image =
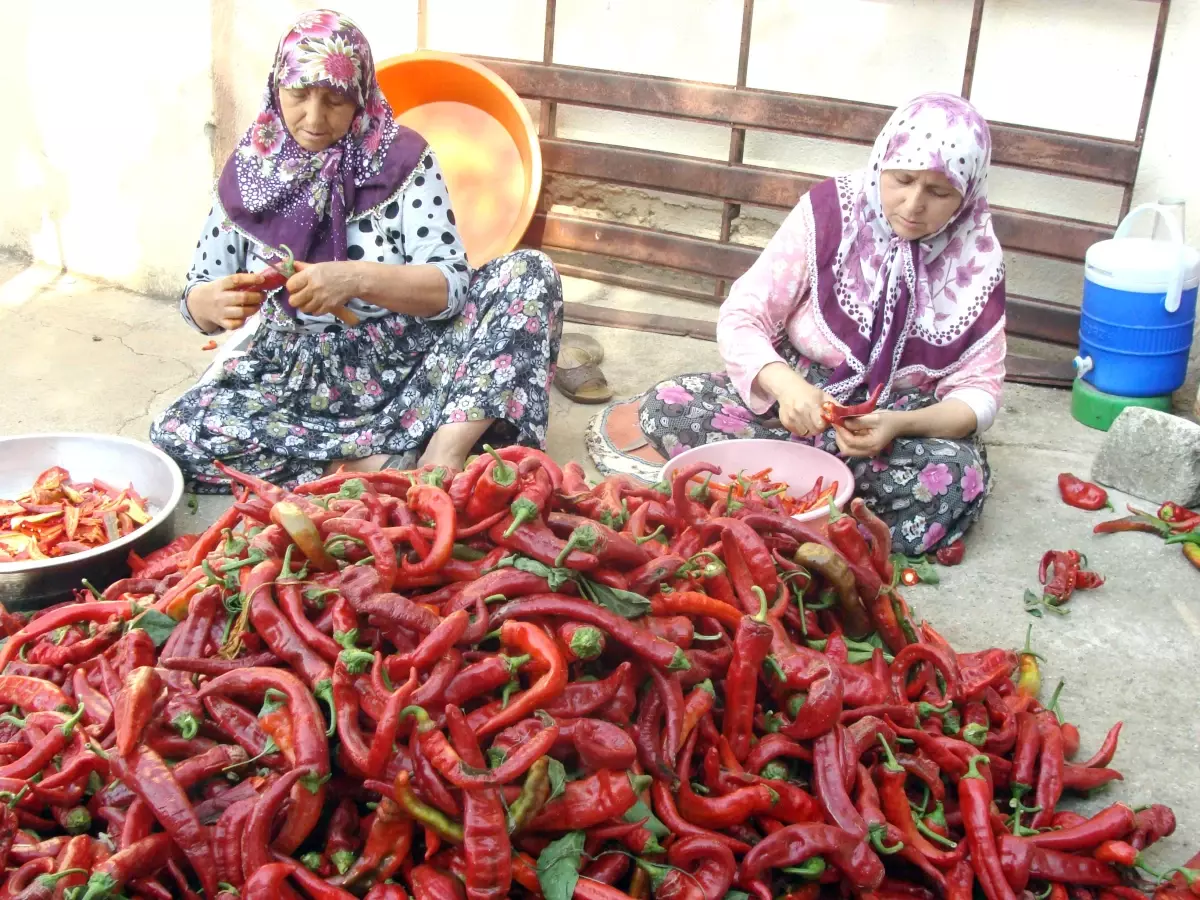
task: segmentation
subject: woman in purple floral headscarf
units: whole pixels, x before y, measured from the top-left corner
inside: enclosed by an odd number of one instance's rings
[[[992,143],[987,124],[969,102],[949,94],[927,94],[896,110],[878,137],[865,170],[820,183],[803,197],[749,271],[734,284],[718,318],[718,342],[727,372],[681,376],[658,385],[643,397],[639,418],[646,437],[665,455],[728,438],[761,437],[802,440],[851,459],[858,491],[892,527],[894,548],[912,557],[958,541],[982,509],[991,475],[979,436],[993,423],[1006,371],[1004,259],[992,228],[986,190]],[[883,391],[878,412],[827,430],[820,413],[822,401],[862,401],[875,387]]]
[[[340,13],[320,9],[301,16],[280,41],[260,111],[221,173],[181,300],[183,318],[206,335],[239,328],[257,312],[258,320],[246,352],[225,361],[157,418],[150,438],[179,462],[193,491],[218,492],[230,489],[215,461],[285,484],[313,480],[334,464],[363,469],[417,463],[461,467],[468,453],[483,440],[541,446],[545,443],[551,381],[561,333],[561,283],[548,257],[533,251],[516,252],[471,271],[439,164],[421,136],[397,124],[377,82],[370,47],[358,27]],[[283,288],[264,292],[262,271],[291,252],[301,263]],[[341,324],[347,310],[361,321],[356,327]]]

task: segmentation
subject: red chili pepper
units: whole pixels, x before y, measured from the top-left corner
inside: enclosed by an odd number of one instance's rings
[[[892,537],[890,527],[870,509],[862,498],[855,497],[850,503],[851,514],[868,532],[870,536],[871,562],[884,584],[892,584],[894,576],[894,568],[891,557],[892,547]]]
[[[504,621],[500,629],[501,642],[531,656],[531,668],[542,673],[531,687],[514,698],[506,708],[496,714],[475,731],[480,736],[491,734],[523,718],[552,701],[561,694],[567,683],[567,672],[566,663],[553,640],[534,624],[515,621]],[[500,613],[514,604],[510,603],[500,610],[494,620],[501,620]],[[520,604],[527,601],[513,601]]]
[[[362,541],[372,559],[372,565],[379,578],[379,592],[389,592],[398,576],[395,549],[381,527],[369,521],[340,517],[328,519],[322,523],[321,530],[327,537],[340,534]],[[444,492],[427,485],[420,485],[413,488],[417,495],[416,500],[411,502],[414,511],[437,517],[437,510],[450,510],[449,521],[438,520],[437,536],[430,556],[418,566],[411,567],[405,562],[405,574],[409,576],[425,575],[442,567],[452,553],[455,522],[453,508]]]
[[[170,835],[160,832],[114,854],[95,868],[88,880],[83,896],[89,900],[121,893],[124,886],[129,882],[150,874],[164,867],[170,857],[173,847]]]
[[[1015,900],[1014,890],[1009,884],[1001,865],[999,848],[993,835],[990,811],[993,800],[993,790],[987,779],[979,772],[977,765],[988,761],[986,756],[972,756],[968,762],[967,772],[958,781],[958,795],[967,842],[976,874],[988,900]]]
[[[843,771],[843,748],[846,737],[846,729],[840,725],[815,739],[813,746],[813,787],[817,798],[829,819],[840,829],[861,839],[867,835],[868,828],[849,796]]]
[[[1139,849],[1143,849],[1174,833],[1176,826],[1176,819],[1170,808],[1160,804],[1153,804],[1147,808],[1139,810],[1135,815],[1135,828],[1129,839],[1132,844]]]
[[[281,566],[280,561],[266,560],[253,568],[244,587],[244,603],[248,605],[250,622],[270,649],[306,680],[318,697],[327,700],[331,688],[332,668],[296,632],[274,603],[271,590],[273,580],[279,573]]]
[[[594,554],[602,564],[623,567],[635,567],[644,565],[652,560],[649,551],[626,536],[603,524],[585,517],[555,512],[549,515],[547,523],[557,534],[571,538],[571,546]]]
[[[829,401],[822,403],[822,417],[826,423],[832,426],[843,424],[847,419],[861,417],[874,412],[884,389],[885,384],[878,384],[870,393],[865,401],[859,404],[847,406]]]
[[[215,896],[217,889],[214,857],[206,829],[201,825],[189,800],[168,766],[153,750],[143,746],[135,748],[127,757],[110,756],[109,763],[114,775],[123,782],[146,804],[150,807],[173,841],[184,852],[204,887],[207,896]]]
[[[720,468],[709,463],[697,462],[673,472],[671,478],[671,495],[676,514],[684,525],[692,525],[703,522],[707,519],[707,514],[703,507],[689,498],[689,485],[696,476],[706,473],[720,474]]]
[[[722,719],[722,734],[729,742],[736,757],[743,761],[749,753],[752,735],[755,699],[761,667],[770,649],[774,634],[772,627],[766,622],[767,600],[762,588],[757,588],[760,606],[756,615],[746,614],[740,618],[734,640],[733,658],[726,676],[724,688],[724,711]]]
[[[512,657],[499,654],[485,658],[465,668],[455,675],[447,688],[445,695],[446,703],[461,707],[470,700],[505,686],[515,678],[520,667],[533,658],[527,654]]]
[[[292,673],[276,669],[246,668],[225,673],[207,683],[199,692],[201,699],[211,695],[236,694],[262,697],[267,690],[276,691],[284,696],[294,744],[292,752],[296,767],[313,768],[321,779],[330,772],[329,752],[320,711],[313,693]],[[292,792],[292,806],[284,827],[274,843],[282,853],[293,853],[312,830],[320,817],[326,789],[323,783],[314,793],[300,786]],[[279,744],[286,754],[288,749]]]
[[[939,867],[946,868],[955,864],[963,855],[959,848],[943,849],[925,837],[918,829],[906,791],[907,771],[897,760],[885,738],[881,735],[879,740],[884,750],[885,758],[881,771],[880,795],[882,808],[888,820],[898,828],[905,844]]]
[[[672,868],[666,871],[654,892],[656,900],[695,900],[698,889],[701,900],[709,898],[724,898],[731,887],[737,873],[737,865],[732,853],[725,844],[702,836],[691,836],[674,841],[668,853],[667,860]]]
[[[959,539],[951,544],[937,550],[935,556],[939,564],[945,566],[950,567],[959,565],[963,561],[965,554],[965,544],[963,540]]]
[[[1119,771],[1109,768],[1088,768],[1067,764],[1063,766],[1062,783],[1063,789],[1085,793],[1100,787],[1113,781],[1123,780],[1123,776]]]
[[[466,885],[468,897],[472,900],[507,897],[512,882],[511,845],[507,829],[505,808],[498,789],[488,787],[467,789],[463,797],[463,846],[466,865]],[[455,748],[467,763],[481,769],[487,765],[475,735],[467,725],[464,716],[455,707],[447,707],[447,717]]]
[[[472,486],[464,512],[469,520],[477,521],[493,514],[507,509],[518,490],[517,470],[507,463],[488,445],[483,446],[491,462],[486,464],[482,472]]]
[[[139,667],[129,674],[116,698],[114,708],[116,727],[116,750],[122,756],[130,755],[141,738],[142,734],[152,717],[154,703],[163,688],[162,680],[153,667]]]
[[[558,698],[544,707],[545,712],[553,717],[581,717],[602,711],[606,705],[612,703],[620,690],[632,684],[631,674],[633,670],[633,664],[625,660],[610,675],[601,680],[589,682],[575,682],[567,684]],[[622,716],[618,713],[615,721],[622,721]]]
[[[1064,503],[1082,510],[1093,511],[1104,508],[1111,509],[1113,505],[1109,502],[1107,493],[1104,489],[1094,484],[1084,481],[1069,473],[1058,474],[1058,485],[1061,496]]]
[[[1039,577],[1044,586],[1043,594],[1045,602],[1054,606],[1060,606],[1069,601],[1076,587],[1080,570],[1078,555],[1075,551],[1048,551],[1044,556],[1040,568]],[[1049,574],[1050,580],[1046,581]]]
[[[640,792],[644,790],[650,779],[645,776],[635,776],[623,771],[603,770],[586,778],[566,783],[563,794],[547,803],[529,826],[535,831],[566,831],[590,828],[621,815],[634,805]]]
[[[408,505],[416,515],[433,520],[435,529],[435,539],[429,554],[418,563],[414,564],[405,559],[402,566],[404,574],[410,577],[432,574],[437,571],[451,558],[457,527],[457,512],[449,495],[439,488],[425,484],[416,484],[409,490]]]
[[[494,543],[532,558],[548,566],[557,566],[562,564],[571,569],[585,571],[599,566],[599,559],[593,554],[571,548],[560,562],[560,557],[567,545],[559,538],[541,521],[522,523],[514,529],[512,524],[518,521],[510,515],[488,529],[488,535]]]
[[[824,856],[835,865],[857,890],[872,891],[880,886],[885,874],[882,863],[867,841],[834,826],[815,823],[807,823],[788,826],[763,839],[746,854],[738,871],[742,882],[754,880],[771,868],[786,868],[798,866],[815,857]]]
[[[1136,532],[1153,534],[1165,538],[1170,536],[1172,532],[1172,526],[1158,518],[1139,513],[1132,513],[1131,515],[1097,524],[1093,529],[1094,534],[1107,534],[1129,532]]]
[[[494,626],[518,617],[559,616],[570,618],[600,627],[607,634],[650,662],[668,670],[685,670],[691,667],[682,649],[658,638],[604,608],[586,601],[558,594],[529,595],[506,603],[492,615],[490,623]]]
[[[1030,847],[1029,860],[1029,873],[1032,878],[1081,886],[1105,887],[1118,885],[1122,882],[1120,874],[1106,863],[1091,857],[1034,847]],[[1020,843],[1024,843],[1024,839],[1007,836],[1001,836],[1000,843],[1007,848]]]
[[[679,811],[688,821],[703,828],[723,830],[742,823],[754,815],[769,813],[778,801],[778,794],[765,783],[752,784],[737,788],[727,793],[713,796],[699,796],[693,790],[690,783],[691,757],[699,733],[693,732],[680,759],[678,772],[679,786],[676,800]]]

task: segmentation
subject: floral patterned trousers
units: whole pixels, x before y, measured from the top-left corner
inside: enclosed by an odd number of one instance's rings
[[[894,552],[917,557],[960,539],[981,513],[991,478],[984,448],[978,439],[954,440],[928,438],[897,438],[884,456],[875,458],[846,460],[856,480],[856,492],[892,529]],[[803,441],[829,453],[839,454],[833,429],[813,438],[798,439],[783,428],[778,418],[758,417],[745,406],[725,373],[682,375],[656,385],[642,397],[639,413],[641,430],[653,446],[667,458],[691,448],[730,439],[757,438]],[[910,393],[891,398],[886,405],[892,409],[917,409],[936,402],[932,394]],[[815,366],[809,370],[808,379],[820,386],[829,373]],[[865,390],[854,400],[865,399]]]
[[[289,486],[319,477],[329,461],[421,449],[442,424],[495,418],[485,440],[544,447],[549,414],[549,395],[562,331],[562,288],[551,260],[538,251],[519,251],[485,264],[474,274],[463,311],[453,320],[433,321],[398,314],[376,319],[354,328],[333,328],[319,333],[278,330],[267,324],[281,319],[264,304],[263,320],[246,354],[229,360],[214,380],[195,385],[158,417],[149,431],[152,441],[180,464],[190,490],[202,493],[229,492],[229,482],[213,464],[219,460],[233,468]]]

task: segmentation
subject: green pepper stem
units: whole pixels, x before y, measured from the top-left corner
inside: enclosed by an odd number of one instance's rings
[[[329,677],[320,681],[314,686],[313,693],[314,697],[328,705],[330,716],[329,724],[325,736],[330,737],[334,735],[336,731],[336,710],[335,703],[332,692],[332,681]]]
[[[978,747],[982,747],[987,740],[988,732],[988,727],[980,723],[972,723],[965,727],[962,732],[962,738],[967,742]]]
[[[978,766],[980,762],[987,763],[991,762],[986,755],[978,754],[968,759],[968,772],[961,777],[965,778],[984,779],[984,777],[978,770]]]
[[[884,734],[878,732],[877,737],[883,748],[885,755],[885,770],[892,772],[904,772],[903,768],[898,762]]]
[[[520,527],[526,523],[534,520],[540,516],[540,510],[536,503],[526,497],[518,497],[510,506],[510,511],[513,517],[513,521],[502,535],[506,538],[510,537]]]
[[[767,598],[763,589],[757,585],[753,585],[751,589],[759,601],[759,610],[757,614],[753,616],[754,620],[760,622],[765,622],[767,617],[768,603]]]
[[[581,525],[573,530],[553,563],[556,568],[561,567],[572,551],[577,550],[589,551],[596,546],[599,536],[595,529],[588,525]]]
[[[491,473],[492,480],[503,487],[509,487],[514,483],[517,473],[506,461],[502,459],[493,447],[485,443],[482,448],[496,461]]]
[[[882,825],[872,825],[869,830],[869,840],[872,847],[881,855],[887,856],[896,854],[902,851],[905,846],[903,842],[899,841],[890,847],[886,845],[887,833],[886,827]]]
[[[920,816],[915,816],[913,820],[920,834],[932,841],[952,850],[957,848],[957,843],[939,834],[927,826]]]
[[[660,535],[664,532],[664,526],[660,524],[653,532],[641,537],[635,537],[634,540],[636,544],[641,545],[656,539]]]

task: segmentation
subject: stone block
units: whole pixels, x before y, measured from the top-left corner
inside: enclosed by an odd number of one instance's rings
[[[1119,415],[1108,433],[1094,462],[1091,475],[1093,481],[1157,504],[1170,500],[1190,507],[1200,505],[1200,425],[1178,416],[1143,408],[1127,408]]]

